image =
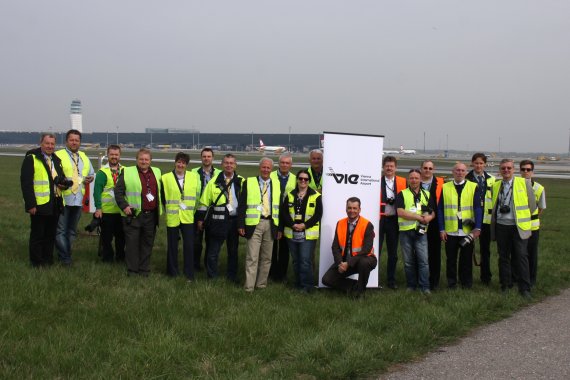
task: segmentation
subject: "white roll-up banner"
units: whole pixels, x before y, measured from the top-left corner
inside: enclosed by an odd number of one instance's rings
[[[378,259],[378,236],[380,205],[380,183],[382,168],[383,136],[324,132],[323,189],[322,197],[323,207],[323,214],[321,222],[319,273],[319,286],[323,288],[322,277],[334,262],[331,249],[337,221],[346,217],[346,200],[351,197],[358,197],[361,201],[361,215],[373,224],[376,236],[374,240],[374,252]],[[368,287],[378,287],[378,265],[369,278]]]

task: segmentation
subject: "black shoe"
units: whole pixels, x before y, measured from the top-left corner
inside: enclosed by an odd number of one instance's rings
[[[524,298],[526,300],[532,300],[532,295],[530,291],[526,290],[521,292],[520,293],[522,298]]]

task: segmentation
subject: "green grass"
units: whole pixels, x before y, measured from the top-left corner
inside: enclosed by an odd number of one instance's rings
[[[498,289],[496,255],[493,247],[493,286],[489,289],[476,284],[471,291],[438,291],[428,298],[402,291],[369,291],[365,300],[354,301],[332,291],[321,291],[309,296],[300,294],[281,284],[271,284],[267,289],[249,294],[223,280],[209,282],[201,272],[194,283],[188,284],[182,279],[171,279],[164,276],[166,243],[164,227],[159,228],[152,261],[153,273],[149,279],[127,277],[122,266],[99,264],[96,254],[97,238],[81,234],[74,247],[75,266],[70,270],[59,266],[40,270],[29,268],[27,248],[29,220],[24,212],[19,187],[19,169],[22,158],[0,157],[0,168],[4,179],[0,184],[0,289],[0,378],[260,378],[342,379],[377,375],[393,364],[410,360],[468,333],[477,326],[503,318],[528,304],[514,292],[503,298]],[[534,294],[537,301],[570,285],[570,265],[567,255],[569,245],[563,210],[570,207],[566,181],[544,180],[548,198],[548,208],[544,215],[540,251],[538,284]],[[400,288],[405,288],[401,258],[397,272]],[[253,174],[255,167],[242,167],[237,169],[244,175]],[[240,251],[240,267],[243,273],[244,249],[243,242]],[[89,216],[85,215],[80,222],[80,231],[89,222]],[[221,265],[224,274],[226,255],[222,250]],[[169,170],[170,165],[158,165]],[[381,266],[385,268],[385,253]]]

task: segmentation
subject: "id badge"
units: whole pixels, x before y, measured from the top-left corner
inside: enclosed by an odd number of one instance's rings
[[[181,210],[185,210],[187,209],[187,205],[181,201],[179,205]]]
[[[415,207],[411,207],[410,210],[410,212],[415,213],[417,212],[417,208]]]
[[[152,202],[155,198],[151,193],[147,193],[146,195],[146,199],[150,202]]]
[[[421,210],[421,206],[422,206],[421,202],[418,202],[416,205],[416,209],[419,210]]]
[[[114,190],[112,189],[111,188],[108,192],[109,195],[114,199],[115,197]]]
[[[228,211],[228,212],[232,213],[234,211],[234,207],[230,204],[228,203],[226,206],[226,207]]]
[[[296,220],[301,221],[302,219],[302,215],[298,214],[295,215],[295,220],[298,221]]]
[[[457,218],[460,220],[462,220],[462,213],[463,212],[459,211],[457,213]]]
[[[263,212],[263,206],[262,205],[258,205],[257,208],[257,210],[261,212],[262,210]]]

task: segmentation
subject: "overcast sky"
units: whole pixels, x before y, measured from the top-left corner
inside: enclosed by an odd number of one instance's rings
[[[386,136],[385,146],[423,149],[425,131],[427,149],[448,148],[495,151],[525,151],[568,152],[570,125],[570,0],[440,1],[419,0],[365,1],[305,0],[157,1],[139,0],[125,1],[3,0],[0,4],[0,129],[29,131],[69,129],[69,105],[75,97],[83,102],[84,131],[122,131],[143,132],[145,127],[168,128],[196,128],[202,132],[289,133],[318,133],[324,131],[367,133]]]

